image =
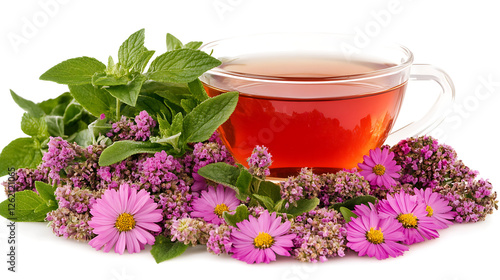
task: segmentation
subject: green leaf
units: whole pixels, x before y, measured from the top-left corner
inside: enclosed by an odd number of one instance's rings
[[[141,29],[128,37],[122,44],[119,49],[118,56],[119,62],[128,69],[132,68],[140,59],[141,53],[148,50],[144,47],[145,33],[145,29]]]
[[[357,215],[355,214],[349,209],[345,207],[340,207],[339,210],[340,212],[343,216],[347,224],[348,223],[350,222],[352,218],[357,218]]]
[[[142,75],[138,75],[126,85],[111,86],[105,89],[109,93],[124,103],[131,106],[135,106],[142,86],[146,79],[146,77]]]
[[[97,87],[92,86],[90,83],[86,85],[70,85],[69,88],[71,94],[77,102],[81,105],[90,113],[96,117],[100,117],[101,114],[114,114],[116,106],[116,102],[115,98],[106,91]]]
[[[155,52],[156,51],[148,50],[143,50],[145,51],[141,52],[134,65],[132,71],[138,73],[142,73]]]
[[[50,185],[40,181],[36,181],[35,183],[35,187],[37,191],[40,196],[44,201],[48,201],[51,200],[56,201],[56,199],[54,193],[55,189],[54,187]]]
[[[173,242],[168,238],[162,235],[155,236],[155,242],[151,249],[151,253],[157,264],[174,258],[184,253],[189,246],[183,243],[179,242]]]
[[[129,83],[130,81],[128,77],[126,76],[117,76],[113,74],[101,73],[95,73],[93,77],[92,78],[92,85],[97,86],[110,86],[125,85]]]
[[[190,98],[186,99],[182,99],[181,102],[181,106],[186,113],[188,113],[192,111],[199,103],[194,99],[193,98]]]
[[[210,138],[216,129],[227,120],[234,110],[238,101],[238,92],[228,92],[206,100],[200,104],[188,114],[184,117],[183,132],[185,143],[202,142]]]
[[[231,187],[237,191],[236,183],[240,174],[240,170],[238,168],[222,162],[215,163],[209,164],[203,167],[198,170],[198,174],[203,177],[216,183],[221,184],[225,186]]]
[[[271,198],[267,196],[255,194],[251,195],[258,201],[260,205],[264,207],[270,211],[274,211],[275,207],[275,204]]]
[[[236,227],[236,224],[245,220],[248,220],[248,218],[250,214],[246,205],[242,204],[235,209],[235,213],[233,214],[228,213],[230,212],[225,212],[223,213],[223,217],[227,223],[227,224],[231,226]]]
[[[285,213],[289,214],[295,217],[300,215],[306,212],[308,212],[316,208],[316,207],[319,203],[320,202],[318,198],[314,198],[310,199],[302,199],[297,201],[297,205],[296,206],[292,205],[290,205],[288,209],[285,210]]]
[[[57,209],[57,205],[51,200],[45,200],[34,192],[30,190],[23,191],[14,193],[14,198],[11,200],[8,199],[0,203],[0,215],[10,220],[18,222],[40,222],[44,221],[47,214],[49,212]],[[12,208],[12,204],[16,204],[13,210]]]
[[[369,195],[362,195],[364,196],[359,196],[348,200],[343,202],[344,203],[336,203],[331,206],[330,205],[330,209],[334,208],[332,209],[339,211],[340,207],[344,207],[350,210],[354,210],[355,206],[358,205],[364,204],[368,206],[370,202],[371,203],[375,205],[377,201],[377,198],[373,196]]]
[[[135,154],[146,153],[152,153],[161,152],[165,147],[159,144],[147,142],[140,142],[125,140],[115,142],[110,146],[105,149],[102,153],[99,159],[99,166],[107,166],[115,163],[120,162],[131,156]]]
[[[66,107],[73,99],[73,98],[69,92],[66,92],[53,99],[49,99],[41,102],[36,105],[41,108],[44,112],[44,113],[48,115],[52,115],[56,114],[53,110],[60,105],[61,105],[62,108],[66,108]]]
[[[76,102],[72,102],[67,106],[63,115],[63,119],[64,125],[68,125],[73,123],[79,120],[81,117],[83,113],[83,107],[79,104]]]
[[[274,202],[272,203],[277,203],[281,198],[281,190],[280,186],[272,182],[268,181],[262,181],[259,186],[257,194],[268,197]]]
[[[8,175],[8,168],[13,168],[17,169],[22,168],[35,168],[39,165],[42,160],[42,153],[40,149],[40,144],[35,139],[31,138],[18,138],[9,143],[2,151],[0,155],[0,176]]]
[[[166,38],[167,51],[172,51],[178,49],[182,49],[184,46],[181,41],[171,34],[169,33],[167,33]]]
[[[10,91],[11,95],[14,101],[23,109],[34,117],[37,118],[41,117],[45,115],[45,113],[38,105],[31,101],[23,98],[21,97],[11,90]]]
[[[195,50],[199,49],[203,43],[200,41],[192,41],[187,43],[183,46],[186,48],[192,49]]]
[[[201,81],[198,78],[193,81],[188,83],[188,87],[194,98],[199,101],[202,102],[209,98],[209,97],[205,90]]]
[[[47,123],[48,133],[52,136],[56,137],[58,136],[62,137],[65,136],[64,125],[63,117],[59,116],[52,116],[50,115],[45,117],[46,123]]]
[[[91,135],[96,138],[100,136],[101,135],[106,135],[112,128],[112,126],[106,119],[102,120],[99,118],[90,124],[88,126],[89,131],[93,134]]]
[[[26,134],[30,136],[36,137],[39,139],[45,139],[49,137],[49,135],[46,120],[42,117],[34,117],[29,113],[24,113],[21,122],[21,130]]]
[[[40,79],[43,80],[52,81],[60,84],[75,85],[91,84],[92,78],[96,72],[104,72],[106,68],[106,65],[94,58],[84,56],[67,60],[60,63],[50,69],[40,76]]]
[[[241,200],[241,201],[245,201],[247,197],[251,195],[250,188],[251,185],[253,180],[253,176],[244,168],[240,168],[240,173],[236,181],[235,185],[237,189],[237,198]]]
[[[73,139],[74,142],[83,147],[87,147],[92,144],[93,144],[94,139],[92,131],[89,129],[85,129],[77,132]]]
[[[192,81],[208,70],[221,64],[220,61],[201,51],[189,49],[177,49],[179,50],[170,51],[158,56],[151,64],[147,74],[149,79],[161,82],[188,83]]]
[[[152,97],[139,95],[136,103],[135,108],[140,111],[144,110],[147,111],[150,116],[157,116],[159,115],[165,117],[163,118],[171,119],[171,114],[169,109],[163,103]]]

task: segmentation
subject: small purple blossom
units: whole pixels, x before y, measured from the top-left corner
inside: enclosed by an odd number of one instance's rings
[[[113,140],[113,141],[128,140],[143,141],[147,141],[151,135],[151,131],[153,130],[156,125],[156,123],[146,111],[142,111],[135,117],[134,121],[133,121],[123,115],[120,120],[112,124],[112,129],[105,135]]]
[[[255,176],[265,179],[265,177],[270,175],[270,171],[269,168],[272,163],[272,155],[269,153],[267,148],[263,146],[256,146],[253,151],[251,155],[247,160],[249,167],[249,172]]]

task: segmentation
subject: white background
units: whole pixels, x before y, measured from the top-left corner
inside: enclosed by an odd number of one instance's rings
[[[110,54],[116,58],[118,47],[130,34],[146,27],[146,47],[161,53],[165,50],[165,33],[170,32],[185,42],[198,39],[206,42],[230,36],[271,31],[305,31],[366,34],[370,40],[385,40],[398,42],[413,50],[416,62],[433,64],[447,71],[454,81],[457,90],[456,107],[448,112],[448,117],[433,135],[455,148],[459,156],[468,166],[480,171],[480,177],[489,178],[498,192],[500,181],[498,169],[500,112],[500,45],[498,30],[500,23],[496,1],[411,1],[407,0],[325,1],[271,1],[227,0],[170,1],[71,1],[42,0],[38,1],[2,1],[0,5],[0,148],[21,135],[20,124],[22,112],[10,98],[9,88],[24,97],[38,102],[58,95],[66,90],[65,86],[37,80],[39,76],[49,68],[66,59],[86,55],[105,61]],[[248,265],[230,258],[211,255],[202,248],[191,248],[179,258],[157,265],[147,250],[134,255],[97,252],[86,244],[55,237],[44,223],[32,224],[18,223],[16,236],[18,245],[16,273],[7,272],[7,222],[0,218],[0,279],[29,279],[41,276],[71,279],[190,279],[327,279],[431,279],[452,280],[489,278],[499,280],[498,255],[499,250],[500,213],[496,213],[478,224],[456,225],[442,231],[440,238],[411,246],[403,257],[381,261],[365,257],[359,258],[352,254],[320,264],[302,264],[291,259],[282,258],[270,265]],[[425,98],[414,98],[413,103],[405,107],[419,108],[429,101]]]

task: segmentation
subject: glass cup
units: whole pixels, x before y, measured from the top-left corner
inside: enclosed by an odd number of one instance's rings
[[[433,129],[444,119],[445,107],[450,106],[455,97],[453,83],[446,73],[430,65],[413,64],[413,54],[405,47],[395,44],[379,44],[374,42],[367,46],[358,46],[357,37],[348,35],[309,33],[304,34],[290,33],[254,35],[221,40],[202,45],[202,50],[221,60],[221,65],[203,74],[200,78],[211,97],[230,91],[240,91],[238,104],[233,114],[218,130],[224,143],[238,163],[248,166],[246,161],[256,145],[267,147],[272,156],[271,177],[282,178],[297,174],[302,167],[311,167],[316,174],[354,168],[370,150],[389,142],[393,143],[404,138],[423,134]],[[412,122],[398,130],[391,132],[403,102],[408,81],[435,81],[442,89],[429,111],[421,118]]]

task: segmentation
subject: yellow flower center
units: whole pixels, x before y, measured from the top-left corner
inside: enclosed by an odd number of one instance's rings
[[[136,223],[132,215],[131,215],[127,213],[123,213],[119,215],[115,223],[115,227],[120,231],[118,232],[128,231],[133,230],[131,229],[135,228]]]
[[[397,217],[398,221],[402,224],[404,228],[417,228],[418,222],[418,220],[416,216],[411,213],[407,213],[409,214],[401,214]]]
[[[430,217],[434,216],[433,215],[433,208],[432,210],[431,206],[428,205],[426,208],[427,213],[428,212],[427,216]]]
[[[380,164],[378,164],[373,167],[373,171],[375,174],[380,176],[385,174],[386,168],[382,165]]]
[[[375,230],[372,226],[368,232],[366,232],[366,237],[368,241],[374,244],[379,244],[384,242],[384,236],[380,227],[379,230]]]
[[[269,248],[273,245],[274,241],[274,240],[270,234],[263,232],[259,232],[259,233],[255,239],[254,238],[254,243],[255,247],[262,249]]]
[[[222,215],[225,211],[229,211],[229,210],[228,206],[223,203],[221,204],[216,205],[215,210],[214,208],[214,213],[220,217],[222,217]]]

